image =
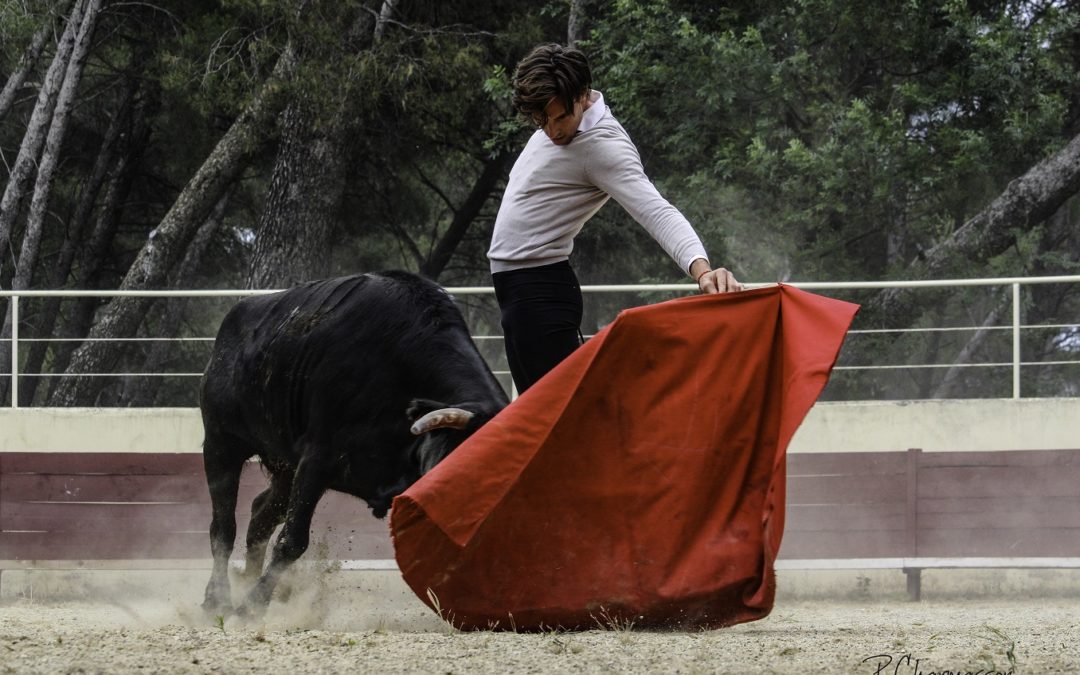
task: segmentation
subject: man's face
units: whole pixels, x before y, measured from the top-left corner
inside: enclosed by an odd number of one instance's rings
[[[558,145],[567,145],[572,141],[579,126],[586,107],[587,93],[574,102],[573,109],[567,110],[562,98],[556,97],[551,99],[545,108],[543,116],[538,119],[534,120],[552,142]]]

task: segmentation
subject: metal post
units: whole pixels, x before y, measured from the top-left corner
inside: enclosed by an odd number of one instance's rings
[[[10,389],[11,399],[11,408],[18,408],[18,348],[19,300],[19,296],[12,296],[11,301],[11,316],[12,320],[11,325],[11,385]]]
[[[1012,283],[1013,307],[1013,398],[1018,400],[1021,396],[1021,340],[1020,336],[1021,316],[1021,296],[1019,283]]]

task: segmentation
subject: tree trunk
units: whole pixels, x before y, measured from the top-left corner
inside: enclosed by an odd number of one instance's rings
[[[39,164],[21,249],[14,277],[11,283],[11,290],[25,290],[30,286],[36,264],[44,226],[44,220],[58,160],[91,42],[102,0],[88,0],[75,44],[71,53],[61,89],[57,97],[51,122]],[[12,335],[12,306],[9,302],[0,335]],[[0,342],[0,363],[9,363],[12,347],[11,342]],[[7,395],[10,383],[7,378],[0,381],[0,399]]]
[[[235,121],[181,193],[160,224],[151,233],[129,269],[121,285],[120,290],[141,290],[159,288],[169,272],[183,255],[196,232],[227,188],[233,183],[252,155],[260,149],[266,139],[265,130],[269,128],[281,104],[278,94],[295,69],[295,57],[291,47],[287,45],[271,76],[253,100]],[[111,372],[123,351],[114,343],[87,341],[77,349],[67,370],[69,377],[62,378],[51,398],[51,404],[59,406],[92,406],[103,388],[98,378],[77,376],[82,373]],[[113,300],[88,336],[92,339],[131,336],[135,334],[146,313],[149,299],[141,297],[118,297]]]
[[[586,10],[585,6],[588,0],[570,0],[569,14],[567,25],[567,46],[573,47],[585,37],[586,31]]]
[[[1034,276],[1042,276],[1074,273],[1080,265],[1080,198],[1074,198],[1049,219],[1039,242],[1038,253],[1029,273]],[[1080,291],[1076,284],[1034,284],[1025,289],[1031,299],[1024,307],[1024,323],[1029,325],[1064,324],[1074,321],[1075,313],[1071,308]],[[1074,396],[1076,392],[1060,385],[1070,377],[1075,380],[1074,366],[1049,366],[1025,368],[1023,396]],[[1024,344],[1032,346],[1022,353],[1022,359],[1027,362],[1062,359],[1071,360],[1075,358],[1075,351],[1062,350],[1061,338],[1069,329],[1042,329],[1024,340]]]
[[[215,206],[210,216],[196,233],[179,268],[172,277],[170,285],[175,288],[189,288],[193,287],[203,256],[224,218],[230,195],[226,192]],[[120,406],[141,407],[154,406],[162,381],[160,377],[142,376],[126,380],[120,399]],[[177,336],[183,316],[186,298],[168,298],[163,303],[162,315],[157,334],[168,337]],[[158,373],[166,365],[169,353],[177,348],[174,342],[154,342],[140,372],[147,373]]]
[[[328,275],[331,249],[331,236],[338,219],[345,187],[350,86],[334,79],[345,47],[314,41],[301,30],[295,37],[298,69],[309,76],[293,92],[293,96],[280,116],[281,136],[265,204],[256,236],[255,248],[247,281],[248,288],[281,288]],[[369,49],[375,34],[370,14],[361,11],[350,20],[345,43],[351,49]],[[386,0],[376,24],[391,16],[395,2]],[[298,16],[310,10],[301,6]]]
[[[133,180],[130,169],[141,151],[142,145],[132,145],[129,151],[122,154],[110,180],[95,226],[79,256],[79,277],[75,288],[88,289],[100,287],[100,273],[115,236],[123,203],[130,191]],[[84,297],[78,299],[60,334],[64,341],[56,343],[51,372],[58,374],[66,372],[78,344],[72,340],[81,340],[89,335],[94,316],[102,302],[98,297]],[[60,378],[51,378],[48,397],[51,402],[58,386],[64,381]],[[145,139],[149,127],[143,135],[135,137]]]
[[[908,278],[944,278],[972,262],[981,263],[1015,245],[1017,231],[1025,232],[1043,222],[1058,210],[1066,200],[1080,190],[1080,134],[1061,150],[1036,164],[1023,175],[1013,180],[1002,193],[980,212],[966,222],[948,238],[928,251],[924,259],[917,261],[908,268]],[[869,303],[880,316],[889,318],[890,326],[907,326],[918,317],[922,305],[916,302],[911,289],[885,289]]]
[[[79,28],[82,23],[84,0],[77,0],[69,18],[65,29],[38,95],[37,101],[21,143],[19,151],[11,170],[3,196],[0,200],[0,251],[10,251],[10,238],[21,204],[38,161],[59,91],[63,82]],[[5,259],[0,254],[0,270]]]
[[[116,236],[122,209],[133,184],[133,170],[139,164],[152,132],[151,120],[159,102],[155,96],[139,100],[134,109],[130,132],[121,135],[117,163],[112,172],[94,228],[78,253],[79,276],[75,284],[78,289],[101,288],[101,274]],[[66,372],[77,343],[72,340],[84,340],[89,334],[95,313],[103,303],[100,298],[84,297],[76,300],[74,309],[59,334],[64,340],[54,347],[52,373],[57,374]],[[62,379],[51,377],[48,398],[50,402]]]
[[[45,288],[60,290],[66,285],[72,269],[76,254],[82,246],[85,232],[90,221],[95,204],[119,150],[121,131],[129,124],[139,78],[134,76],[126,78],[119,109],[112,115],[98,154],[69,223],[67,232]],[[62,300],[57,297],[49,297],[44,300],[32,333],[35,337],[46,338],[52,335],[56,325]],[[27,353],[24,369],[26,373],[40,373],[51,343],[39,341],[31,343]],[[32,405],[41,378],[29,375],[23,379],[20,389],[20,406]]]
[[[915,384],[915,398],[925,399],[932,398],[937,381],[937,376],[934,368],[921,368],[909,371],[912,380]],[[941,331],[930,332],[926,346],[921,350],[918,359],[920,364],[930,363],[940,352],[942,343],[945,333]],[[935,326],[941,325],[946,314],[944,304],[935,304],[928,310],[932,315],[928,323]],[[912,396],[898,390],[895,394],[891,392],[886,395],[890,398],[895,398],[899,397],[912,398]],[[874,360],[875,353],[872,347],[864,352],[870,360]],[[883,349],[876,354],[885,353]]]
[[[998,325],[1002,313],[1011,306],[1012,296],[1007,292],[985,318],[982,324],[975,332],[961,350],[946,373],[940,384],[929,398],[939,399],[951,397],[957,385],[962,379],[965,369],[965,365],[971,362],[975,354],[984,343],[991,333],[994,326]]]
[[[455,210],[452,222],[440,239],[437,246],[420,266],[420,273],[436,281],[448,264],[454,252],[467,232],[469,227],[475,220],[494,191],[499,181],[505,174],[511,155],[506,151],[501,151],[496,157],[487,161],[462,206]]]
[[[12,106],[18,91],[22,86],[27,76],[33,69],[42,51],[46,41],[53,29],[53,21],[51,15],[34,36],[20,60],[14,71],[9,77],[0,93],[0,122],[4,119]]]
[[[383,38],[387,24],[393,18],[398,0],[384,0],[375,26],[373,39],[376,44]]]
[[[281,117],[281,138],[263,213],[257,234],[248,283],[249,288],[282,288],[327,275],[331,248],[331,234],[337,219],[345,184],[344,124],[340,113],[325,111],[319,116],[311,102],[302,94],[288,105]]]

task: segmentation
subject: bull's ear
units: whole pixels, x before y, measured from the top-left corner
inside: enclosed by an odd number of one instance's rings
[[[414,422],[430,412],[449,407],[448,403],[426,399],[412,399],[406,411],[406,416],[410,422]]]
[[[436,429],[442,428],[465,429],[475,413],[462,409],[449,407],[432,411],[424,415],[414,422],[410,431],[415,435],[421,435]]]

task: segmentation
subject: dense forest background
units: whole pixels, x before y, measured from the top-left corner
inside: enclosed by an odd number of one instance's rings
[[[913,0],[870,3],[830,0],[705,2],[701,0],[223,0],[1,0],[0,16],[0,287],[7,289],[116,289],[279,288],[319,277],[388,268],[413,269],[448,286],[489,284],[485,250],[506,175],[531,130],[510,109],[510,76],[518,59],[540,42],[575,42],[593,61],[595,84],[638,145],[651,178],[697,227],[714,261],[747,282],[923,279],[1080,274],[1080,1]],[[18,305],[21,405],[194,405],[198,377],[146,378],[138,372],[201,372],[210,343],[154,341],[161,336],[211,337],[232,299],[83,298],[65,300],[29,298]],[[939,367],[835,373],[827,397],[909,398],[1010,395],[1010,369],[985,365],[1011,361],[1011,288],[835,292],[864,304],[841,364],[933,364]],[[611,202],[578,238],[573,262],[583,283],[680,282],[686,278],[618,205]],[[1024,331],[1023,361],[1054,363],[1080,359],[1080,284],[1047,284],[1024,288],[1023,322],[1048,327]],[[1080,366],[1025,366],[1024,395],[1080,395]],[[645,293],[631,297],[587,295],[586,333],[601,327],[623,306],[662,299]],[[460,298],[477,333],[498,331],[490,298]],[[10,340],[0,344],[0,368],[10,363]],[[502,349],[493,341],[481,345],[495,363]],[[12,309],[5,300],[4,338],[12,330]]]

